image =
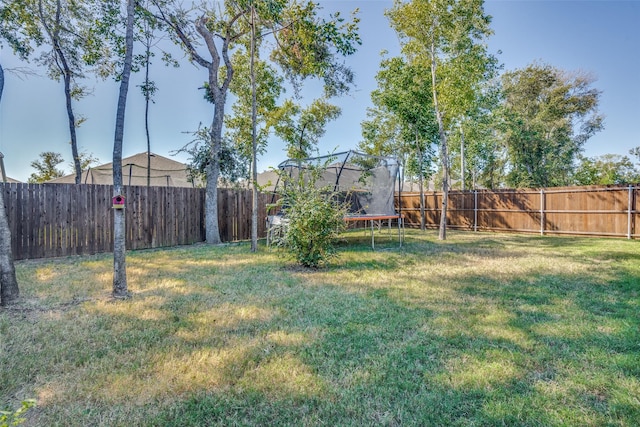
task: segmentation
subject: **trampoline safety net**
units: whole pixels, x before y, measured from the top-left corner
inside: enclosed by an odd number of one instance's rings
[[[396,215],[394,203],[395,188],[399,173],[399,164],[396,158],[369,155],[355,151],[347,151],[340,153],[300,160],[290,159],[281,163],[278,168],[292,178],[297,179],[312,167],[321,168],[321,174],[315,185],[319,187],[333,189],[348,205],[349,215],[360,216],[389,215]]]

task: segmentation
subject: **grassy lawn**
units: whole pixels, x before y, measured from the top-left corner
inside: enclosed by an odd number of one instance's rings
[[[619,239],[563,238],[482,233],[449,233],[449,241],[438,242],[435,231],[408,231],[406,245],[400,251],[392,240],[376,239],[376,245],[388,249],[372,252],[363,232],[351,233],[330,267],[316,271],[297,268],[279,252],[263,248],[251,255],[248,244],[132,252],[128,256],[128,280],[133,299],[122,302],[110,301],[112,259],[109,255],[17,264],[23,302],[16,307],[0,311],[0,409],[18,408],[21,399],[36,397],[38,406],[28,412],[26,425],[128,426],[277,425],[425,425],[640,426],[640,242]]]

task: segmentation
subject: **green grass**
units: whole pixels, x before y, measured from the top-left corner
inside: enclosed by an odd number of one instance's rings
[[[349,233],[332,265],[319,271],[297,268],[278,251],[263,249],[252,255],[247,244],[132,252],[128,254],[128,280],[133,299],[115,302],[110,299],[112,259],[110,255],[19,263],[16,268],[23,298],[17,307],[0,310],[0,409],[16,409],[24,398],[37,398],[38,406],[27,413],[27,426],[95,426],[312,425],[634,426],[640,424],[640,241],[452,232],[444,243],[436,240],[436,232],[408,231],[406,244],[399,250],[392,237],[375,239],[379,251],[371,252],[369,238],[362,232]]]

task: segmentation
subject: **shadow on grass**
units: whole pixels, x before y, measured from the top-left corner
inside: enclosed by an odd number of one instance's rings
[[[548,266],[549,261],[521,265],[530,254],[540,257],[538,240],[527,245],[525,237],[479,238],[460,234],[457,241],[437,242],[414,236],[405,250],[378,253],[364,247],[345,249],[336,263],[321,271],[288,271],[276,252],[249,255],[246,246],[135,254],[130,257],[132,300],[115,303],[98,299],[55,313],[42,313],[29,324],[0,315],[0,332],[9,339],[3,341],[2,365],[13,369],[0,371],[3,387],[0,404],[30,391],[40,393],[40,413],[34,423],[76,425],[573,425],[634,424],[640,421],[636,395],[639,385],[637,286],[630,285],[634,267],[617,266],[593,276],[585,275],[593,261],[602,260],[595,247],[553,242],[543,249],[568,260],[573,271]],[[481,271],[469,268],[480,261],[486,262]]]

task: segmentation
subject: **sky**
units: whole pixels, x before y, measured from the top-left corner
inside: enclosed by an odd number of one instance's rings
[[[505,71],[523,68],[537,60],[568,71],[579,70],[592,74],[596,79],[593,86],[602,91],[599,110],[605,117],[605,129],[590,139],[584,147],[584,154],[591,157],[609,153],[627,155],[630,149],[640,144],[640,0],[486,0],[484,9],[492,18],[493,35],[488,41],[489,51],[497,55]],[[3,154],[7,176],[26,182],[33,169],[30,164],[43,151],[59,151],[67,161],[59,166],[70,173],[71,150],[62,83],[51,80],[35,63],[24,64],[4,48],[0,53],[0,60],[5,70],[5,88],[0,104],[0,150]],[[366,119],[366,109],[371,106],[370,94],[376,87],[375,75],[378,71],[382,50],[393,56],[399,53],[399,41],[383,12],[394,4],[389,0],[319,0],[325,12],[340,10],[344,15],[359,7],[361,45],[358,52],[344,60],[355,72],[356,86],[350,94],[333,100],[342,110],[342,115],[328,125],[319,147],[320,154],[354,148],[362,140],[360,123]],[[151,152],[183,161],[187,160],[186,154],[171,154],[192,140],[191,133],[201,125],[210,125],[213,110],[198,89],[206,79],[206,71],[189,63],[177,54],[182,63],[181,68],[167,68],[158,62],[150,72],[159,89],[151,109]],[[112,162],[118,83],[87,78],[86,85],[93,88],[91,95],[74,104],[76,114],[87,119],[77,131],[80,149],[93,154],[102,163]],[[146,151],[144,127],[144,100],[138,86],[142,79],[142,74],[133,76],[127,105],[123,157]],[[272,137],[266,152],[259,160],[259,171],[275,166],[286,158],[282,143]],[[320,95],[319,85],[310,83],[303,92],[304,103]],[[38,74],[25,78],[7,70],[26,66]]]

